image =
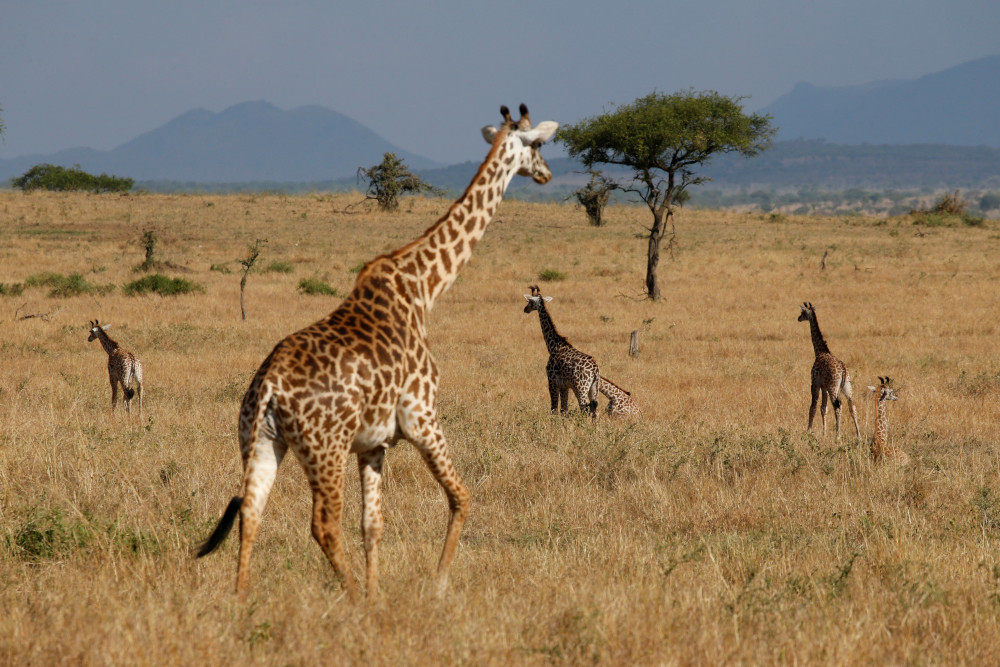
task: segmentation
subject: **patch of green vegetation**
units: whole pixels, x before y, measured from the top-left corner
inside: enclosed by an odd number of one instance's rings
[[[287,261],[273,261],[263,269],[263,273],[276,273],[289,274],[293,272],[293,265]]]
[[[338,296],[337,290],[327,283],[317,278],[303,278],[299,281],[298,290],[304,294],[311,295]]]
[[[210,271],[218,272],[224,274],[231,274],[232,270],[225,264],[211,264]]]
[[[0,283],[0,296],[17,296],[23,293],[25,285],[21,283]]]
[[[557,270],[550,269],[546,269],[541,271],[538,276],[539,280],[547,282],[554,281],[561,281],[566,279],[567,275],[564,273]]]
[[[113,291],[114,285],[97,286],[91,283],[84,278],[82,274],[76,273],[66,276],[62,274],[51,272],[45,272],[30,276],[25,280],[24,287],[51,287],[49,295],[53,297],[68,297],[92,293],[100,295]]]
[[[148,275],[138,280],[130,282],[123,286],[123,290],[126,295],[133,296],[152,292],[164,296],[172,296],[196,292],[205,292],[204,287],[197,283],[180,278],[172,278],[158,273],[156,274]]]
[[[356,274],[361,272],[367,264],[363,261],[348,269],[348,272]]]
[[[88,525],[79,521],[71,521],[65,518],[59,509],[41,511],[34,509],[28,518],[15,532],[12,539],[12,544],[18,557],[25,561],[34,562],[62,557],[76,550],[88,547],[93,539],[93,533]]]

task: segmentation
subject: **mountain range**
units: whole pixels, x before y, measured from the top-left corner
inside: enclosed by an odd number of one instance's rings
[[[867,173],[886,181],[915,185],[914,172],[950,177],[952,187],[995,179],[1000,165],[1000,123],[996,122],[1000,101],[1000,55],[987,57],[912,80],[879,82],[856,86],[819,87],[803,82],[765,108],[779,129],[776,148],[751,161],[721,155],[711,164],[710,173],[719,186],[764,183],[777,187],[805,182],[822,187],[838,183],[870,183]],[[133,178],[142,184],[171,181],[184,184],[229,183],[324,183],[353,180],[359,166],[377,165],[385,152],[393,152],[433,184],[454,189],[463,188],[476,165],[472,163],[448,167],[389,143],[369,128],[336,111],[315,105],[282,110],[265,101],[240,103],[216,114],[201,108],[192,110],[107,152],[82,147],[47,155],[29,155],[0,160],[0,184],[38,164],[78,165],[86,171]],[[582,167],[567,160],[557,160],[559,173],[570,174]],[[938,145],[927,149],[913,149],[913,145]]]

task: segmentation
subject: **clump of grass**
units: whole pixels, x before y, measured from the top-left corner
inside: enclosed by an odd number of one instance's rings
[[[547,282],[565,280],[567,276],[565,273],[552,269],[545,269],[538,274],[539,280]]]
[[[293,264],[281,260],[272,262],[263,269],[264,272],[288,274],[293,272]]]
[[[0,296],[17,296],[23,293],[24,289],[24,284],[20,283],[0,283]]]
[[[218,272],[224,274],[231,274],[232,270],[225,264],[211,264],[210,271]]]
[[[16,549],[15,553],[22,559],[29,562],[36,562],[61,557],[75,550],[87,547],[91,541],[93,536],[89,528],[84,523],[68,521],[58,508],[48,511],[35,511],[17,530],[13,537],[13,545]]]
[[[195,292],[205,292],[204,287],[197,283],[179,278],[172,278],[159,273],[148,275],[140,279],[126,284],[123,288],[125,294],[131,296],[152,292],[164,296],[172,296]]]
[[[299,281],[298,290],[304,294],[311,295],[338,296],[337,290],[327,283],[317,278],[303,278]]]
[[[359,273],[362,271],[366,264],[363,260],[354,266],[349,268],[348,271],[355,274]]]
[[[86,280],[81,274],[75,273],[68,276],[52,272],[46,272],[30,276],[25,280],[24,287],[51,287],[49,295],[53,297],[68,297],[91,293],[104,294],[114,289],[113,285],[101,286],[95,285]]]

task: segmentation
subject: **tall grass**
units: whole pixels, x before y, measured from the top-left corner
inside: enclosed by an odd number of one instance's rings
[[[107,267],[102,278],[120,286],[133,276],[121,249],[149,225],[178,231],[169,251],[206,290],[181,299],[136,299],[119,292],[56,297],[30,287],[20,296],[0,295],[0,312],[9,314],[30,298],[30,309],[59,315],[3,324],[0,423],[0,653],[4,663],[365,664],[990,663],[1000,651],[1000,473],[997,334],[1000,235],[993,224],[939,228],[914,236],[911,219],[835,219],[684,211],[677,220],[680,248],[659,266],[666,298],[656,304],[642,299],[645,210],[610,207],[608,227],[593,228],[577,207],[506,201],[460,280],[438,301],[427,331],[442,375],[439,411],[452,456],[472,495],[472,509],[443,599],[430,586],[445,529],[447,503],[415,449],[402,443],[387,454],[380,602],[351,607],[309,532],[309,487],[292,455],[279,472],[252,558],[250,599],[243,605],[234,598],[236,535],[214,555],[194,561],[189,549],[206,536],[240,483],[241,466],[236,437],[238,404],[256,368],[279,339],[327,314],[290,274],[263,272],[254,281],[255,317],[240,322],[237,281],[218,271],[266,228],[270,243],[303,275],[324,275],[340,295],[351,291],[354,266],[416,238],[451,202],[419,198],[398,214],[356,213],[349,224],[330,226],[328,215],[358,197],[141,196],[126,198],[0,193],[0,283],[14,285],[43,272],[71,274],[80,263],[79,234],[31,234],[38,226],[86,234],[86,262]],[[889,406],[890,440],[914,458],[907,469],[873,467],[864,441],[805,433],[813,355],[807,325],[796,321],[802,300],[814,302],[827,343],[852,372],[862,433],[870,439],[875,407],[865,387],[881,374],[894,377],[900,400]],[[559,333],[598,360],[605,375],[632,392],[645,417],[637,424],[550,416],[544,371],[547,356],[536,318],[522,313],[525,288],[556,262],[566,276],[545,288]],[[144,360],[145,422],[110,419],[105,353],[87,339],[87,321],[113,322],[112,336]],[[350,476],[344,522],[353,571],[363,572],[358,483]],[[643,327],[641,356],[628,357],[629,331]]]

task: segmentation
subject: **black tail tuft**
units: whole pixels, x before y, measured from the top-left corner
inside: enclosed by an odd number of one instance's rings
[[[237,496],[232,499],[226,509],[216,528],[206,541],[197,548],[195,555],[199,558],[207,555],[213,552],[227,537],[234,523],[242,504],[243,498]]]
[[[589,405],[589,408],[592,415],[596,415],[598,406],[598,401],[596,400],[592,400]]]
[[[841,401],[839,397],[832,399],[832,404],[834,409],[836,410],[840,409],[841,405]]]
[[[127,400],[131,400],[134,396],[135,394],[135,390],[131,388],[126,388],[124,392],[126,401]]]

